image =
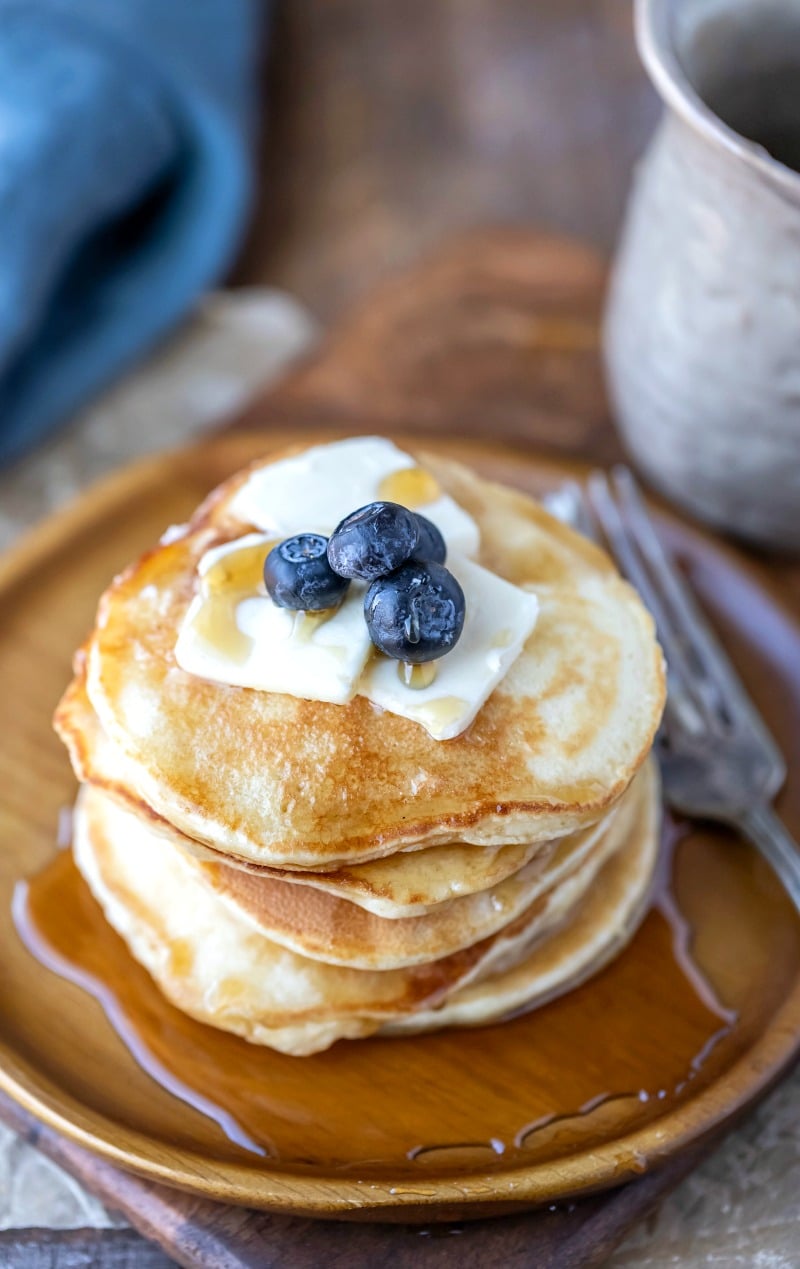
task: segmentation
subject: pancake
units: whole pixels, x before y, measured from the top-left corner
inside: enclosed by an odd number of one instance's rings
[[[77,777],[112,794],[138,813],[146,815],[184,849],[211,863],[229,862],[256,875],[314,887],[387,919],[420,916],[447,900],[489,889],[517,872],[535,857],[540,868],[544,868],[554,848],[551,843],[524,843],[495,847],[459,843],[423,848],[410,848],[388,857],[324,873],[271,868],[228,856],[182,835],[147,805],[135,787],[136,769],[123,752],[106,737],[86,696],[84,671],[80,668],[57,709],[53,725],[68,748]]]
[[[331,873],[271,869],[237,860],[235,866],[255,876],[269,875],[297,885],[312,887],[356,905],[368,912],[388,920],[423,916],[449,900],[476,894],[499,884],[533,861],[535,873],[544,869],[556,847],[556,842],[514,844],[496,847],[457,842],[445,845],[400,851],[388,857],[340,868]],[[230,857],[183,838],[189,850],[210,862],[230,862]]]
[[[421,916],[386,920],[323,891],[252,875],[229,866],[205,862],[198,865],[204,882],[264,935],[296,952],[331,964],[381,970],[406,967],[440,959],[478,942],[511,924],[539,898],[594,858],[602,861],[623,844],[635,819],[638,804],[636,781],[617,807],[596,827],[565,837],[544,861],[538,857],[501,883],[475,894],[446,901]]]
[[[541,896],[515,921],[488,939],[445,958],[411,968],[380,971],[339,967],[298,955],[260,933],[202,880],[196,860],[169,845],[150,824],[101,791],[85,786],[75,809],[75,860],[110,921],[165,994],[178,1008],[202,1021],[288,1053],[301,1054],[319,1051],[339,1038],[368,1035],[415,1012],[430,1011],[486,975],[507,970],[568,919],[605,870],[603,853],[594,852],[568,877]],[[653,833],[646,842],[645,823],[652,825],[653,783],[645,779],[635,829],[610,858],[619,860],[623,875],[638,879],[638,903],[650,878],[643,860],[656,857]],[[606,940],[618,937],[634,904],[630,884],[601,906]],[[593,926],[593,953],[599,940]],[[568,971],[574,973],[574,953]]]
[[[507,926],[527,910],[537,898],[569,876],[594,855],[604,859],[624,842],[638,809],[638,777],[619,805],[595,827],[566,837],[510,877],[483,892],[444,901],[425,914],[407,918],[385,919],[324,891],[270,876],[257,876],[222,863],[195,860],[199,876],[215,894],[265,936],[299,954],[334,965],[381,970],[407,967],[443,958],[483,940]],[[170,842],[183,850],[185,840],[173,831]],[[481,847],[464,848],[479,852]]]
[[[105,733],[130,764],[130,784],[150,807],[190,838],[242,861],[273,867],[333,871],[412,847],[460,841],[498,846],[542,843],[597,821],[622,795],[650,749],[664,701],[664,669],[651,618],[604,554],[524,497],[436,458],[422,458],[439,482],[478,522],[483,542],[479,561],[512,582],[535,589],[542,609],[533,636],[466,732],[450,741],[435,741],[418,724],[376,709],[364,698],[337,705],[227,686],[184,673],[173,659],[177,633],[196,587],[196,566],[207,549],[249,529],[232,518],[230,502],[244,475],[223,486],[205,504],[184,534],[161,544],[116,578],[102,599],[88,651],[87,692]]]
[[[380,1035],[406,1035],[452,1027],[475,1027],[499,1021],[519,1012],[543,1005],[558,996],[572,990],[602,969],[631,939],[648,909],[653,875],[658,853],[660,818],[657,782],[654,778],[655,794],[646,799],[646,808],[627,844],[605,864],[574,914],[549,937],[537,942],[529,954],[510,966],[454,992],[439,1008],[417,1010],[413,1015],[383,1025]]]

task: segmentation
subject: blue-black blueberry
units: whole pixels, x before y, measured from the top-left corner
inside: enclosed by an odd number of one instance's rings
[[[412,557],[417,560],[430,561],[441,564],[445,563],[447,552],[446,544],[442,534],[436,525],[427,518],[419,513],[415,513],[419,531],[419,541]]]
[[[333,571],[327,557],[328,538],[312,532],[293,536],[280,543],[269,552],[264,563],[264,580],[267,591],[275,604],[284,608],[307,611],[319,611],[337,607],[342,601],[349,587],[349,581]]]
[[[341,521],[328,541],[328,560],[334,571],[343,577],[370,581],[388,574],[406,562],[416,550],[419,540],[419,529],[416,515],[406,508],[393,502],[377,501],[356,510]]]
[[[365,595],[364,608],[365,617],[372,642],[389,657],[412,664],[422,663],[440,658],[453,649],[462,633],[465,616],[465,598],[461,586],[451,572],[441,565],[433,562],[409,561],[389,576],[374,581]]]

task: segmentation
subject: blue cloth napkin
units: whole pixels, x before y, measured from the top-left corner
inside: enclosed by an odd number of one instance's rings
[[[256,67],[261,54],[264,7],[258,0],[0,0],[0,465],[22,454],[163,335],[225,270],[240,239],[250,199]]]

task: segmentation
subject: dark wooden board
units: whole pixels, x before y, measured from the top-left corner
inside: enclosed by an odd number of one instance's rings
[[[668,1191],[690,1172],[699,1153],[681,1153],[661,1170],[623,1189],[538,1213],[451,1225],[361,1225],[276,1216],[225,1206],[174,1191],[121,1171],[37,1123],[0,1093],[0,1116],[109,1206],[124,1213],[140,1233],[158,1243],[179,1265],[197,1269],[319,1269],[319,1265],[344,1269],[482,1269],[502,1265],[504,1269],[587,1269],[601,1264],[634,1221],[645,1217]],[[139,1260],[125,1260],[127,1243],[118,1244],[118,1234],[84,1231],[62,1246],[57,1234],[44,1240],[15,1230],[0,1241],[0,1263],[18,1268],[17,1259],[2,1259],[9,1247],[25,1248],[25,1269],[75,1269],[82,1265],[138,1266]]]
[[[421,433],[484,436],[605,462],[617,456],[618,446],[609,425],[598,361],[597,323],[604,270],[593,254],[581,247],[519,230],[470,235],[387,285],[333,335],[321,352],[250,408],[237,426],[330,425],[354,431],[413,430]],[[12,1104],[0,1098],[0,1115],[183,1265],[225,1266],[408,1265],[587,1267],[601,1264],[624,1233],[688,1172],[711,1145],[703,1143],[626,1188],[547,1211],[456,1226],[354,1226],[257,1214],[193,1198],[125,1174],[44,1128]],[[62,1243],[45,1238],[38,1264],[126,1263],[126,1244],[118,1235],[88,1234]],[[775,566],[775,581],[800,593],[800,568]],[[31,1257],[36,1240],[17,1233],[17,1252]]]

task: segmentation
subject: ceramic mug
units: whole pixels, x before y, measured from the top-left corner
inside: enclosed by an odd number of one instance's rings
[[[604,329],[604,350],[610,394],[623,439],[638,465],[656,486],[699,517],[755,541],[779,547],[800,548],[800,0],[636,0],[637,42],[642,60],[667,109],[637,172],[609,290]]]

